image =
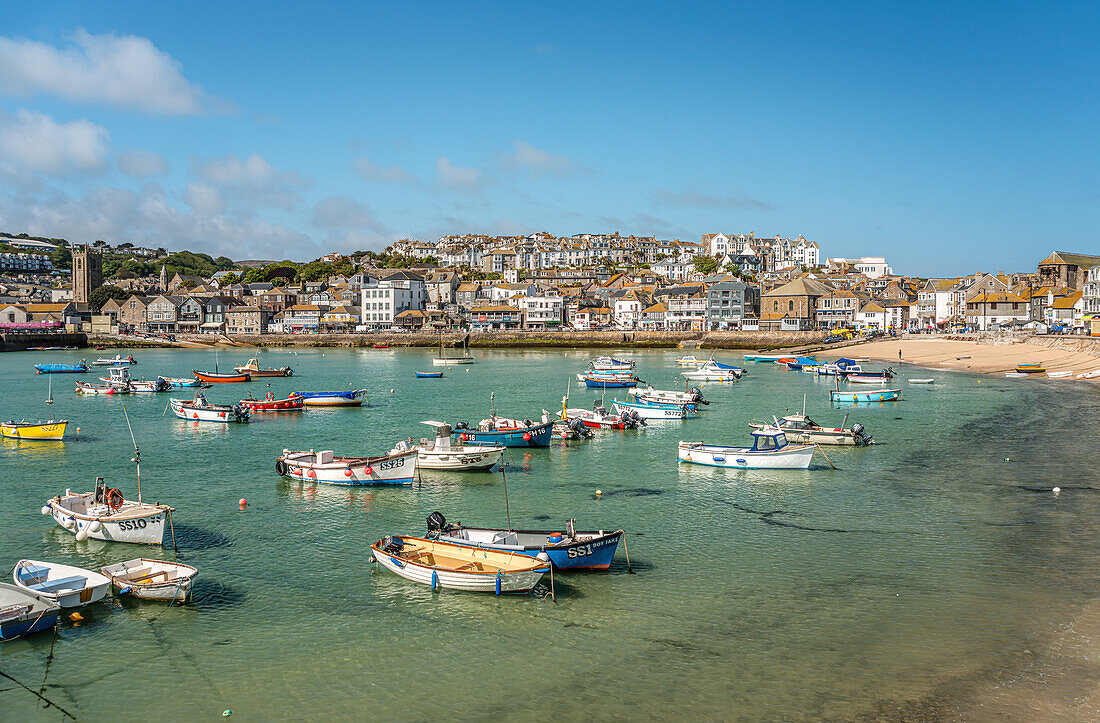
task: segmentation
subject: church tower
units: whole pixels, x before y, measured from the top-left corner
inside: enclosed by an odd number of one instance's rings
[[[168,281],[166,271],[166,266],[162,263],[162,268],[160,274],[160,280],[159,284],[160,290],[162,294],[166,294],[168,291]]]
[[[103,283],[101,255],[97,252],[90,251],[86,245],[72,251],[72,264],[73,298],[76,304],[87,304],[91,293]]]

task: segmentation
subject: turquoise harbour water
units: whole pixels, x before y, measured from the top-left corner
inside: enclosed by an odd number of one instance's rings
[[[391,532],[420,534],[432,510],[471,524],[505,525],[502,474],[425,474],[414,488],[343,488],[284,481],[272,469],[283,447],[379,455],[401,438],[431,434],[422,419],[477,422],[487,415],[491,391],[499,414],[531,418],[560,406],[567,382],[592,352],[479,352],[476,366],[448,369],[444,380],[413,379],[413,369],[430,369],[430,350],[259,351],[262,366],[293,365],[296,377],[271,380],[270,391],[367,388],[370,406],[256,418],[251,425],[197,425],[163,414],[168,395],[83,398],[73,393],[74,375],[53,376],[54,409],[71,423],[64,443],[0,442],[0,567],[7,571],[22,556],[97,568],[136,556],[175,558],[172,549],[76,540],[38,512],[46,499],[69,488],[86,492],[98,474],[133,496],[133,452],[121,409],[126,405],[142,452],[142,497],[174,505],[179,558],[201,570],[193,604],[177,607],[113,598],[84,610],[84,622],[0,646],[0,713],[7,720],[60,718],[12,678],[82,719],[206,719],[232,709],[234,718],[500,719],[539,714],[577,718],[843,719],[905,715],[930,699],[962,704],[971,689],[1012,675],[1022,650],[1039,649],[1100,591],[1094,552],[1099,541],[1095,420],[1100,418],[1097,387],[901,368],[904,402],[843,410],[829,408],[825,380],[758,363],[735,385],[706,385],[712,404],[696,418],[529,451],[513,450],[506,481],[513,526],[561,528],[573,516],[581,529],[623,527],[634,573],[628,574],[622,545],[610,573],[555,575],[556,603],[544,582],[532,597],[435,592],[369,565],[369,543]],[[837,472],[819,456],[809,471],[725,471],[676,463],[678,439],[742,443],[751,419],[801,409],[805,393],[809,414],[823,424],[861,422],[880,444],[870,448],[826,450]],[[46,407],[47,377],[33,374],[33,363],[96,357],[92,350],[0,354],[3,417],[38,417]],[[180,376],[215,365],[213,352],[136,350],[135,377]],[[673,351],[631,352],[641,377],[661,388],[681,387]],[[269,391],[266,380],[209,389],[211,401],[231,401]],[[578,388],[573,378],[570,406],[590,406],[600,393]],[[222,370],[256,353],[248,349],[220,354]],[[906,378],[936,376],[934,386],[907,385]]]

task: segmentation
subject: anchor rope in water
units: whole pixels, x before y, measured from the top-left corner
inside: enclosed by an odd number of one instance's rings
[[[56,624],[53,629],[53,633],[51,642],[50,651],[46,659],[46,664],[42,680],[39,691],[40,695],[45,693],[47,679],[54,656],[54,650],[58,634],[58,627]],[[36,703],[36,711],[38,707],[38,703]]]
[[[58,704],[41,694],[28,687],[18,680],[1,670],[0,671],[0,676],[12,681],[22,688],[34,695],[39,699],[54,707],[61,712],[65,716],[71,719],[76,720],[75,716]]]

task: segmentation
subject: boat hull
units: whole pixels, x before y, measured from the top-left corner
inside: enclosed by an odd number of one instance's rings
[[[298,396],[280,400],[241,400],[240,404],[251,412],[286,412],[301,411],[304,407],[304,400]]]
[[[860,403],[875,402],[900,401],[902,397],[902,393],[900,389],[892,390],[876,390],[863,392],[851,391],[842,391],[830,390],[830,398],[833,403]]]
[[[237,374],[246,375],[255,378],[288,377],[293,376],[293,372],[288,366],[280,369],[250,369],[246,367],[237,367],[233,369]]]
[[[191,566],[178,563],[140,558],[102,567],[100,572],[110,580],[119,594],[125,594],[145,600],[186,603],[191,600],[194,582],[199,570]]]
[[[553,422],[549,421],[530,427],[512,430],[482,431],[469,429],[455,429],[455,433],[464,444],[475,446],[532,447],[549,447],[551,443]]]
[[[473,364],[476,360],[472,357],[442,358],[437,357],[432,360],[433,365],[438,366],[444,366],[468,364]]]
[[[200,381],[210,383],[241,383],[251,381],[251,375],[247,373],[224,374],[204,372],[195,370],[192,370],[193,375]]]
[[[208,407],[199,407],[193,406],[186,400],[173,399],[170,400],[170,405],[175,415],[181,419],[196,422],[231,423],[248,423],[248,413],[245,409],[241,416],[234,412],[233,408],[226,405],[215,405]]]
[[[390,571],[406,579],[430,586],[472,592],[495,593],[498,589],[502,593],[526,593],[532,590],[544,574],[550,571],[550,564],[545,563],[541,566],[515,571],[484,571],[468,572],[443,569],[402,559],[381,549],[381,540],[370,547],[374,560]],[[501,552],[482,549],[479,555],[486,561],[499,557]],[[467,548],[466,555],[473,561],[477,561],[479,551]],[[452,548],[462,546],[446,545]]]
[[[58,605],[61,609],[76,608],[96,602],[105,597],[111,586],[110,579],[93,571],[66,565],[61,565],[30,560],[20,560],[15,567],[11,576],[15,585],[26,592]],[[66,578],[70,580],[79,579],[80,587],[68,586],[60,588],[50,585]],[[28,572],[35,569],[49,570],[48,578],[27,577]]]
[[[51,629],[56,625],[59,617],[60,607],[13,584],[0,583],[0,610],[8,611],[0,619],[0,641],[12,640],[35,633]]]
[[[579,539],[557,544],[525,545],[491,544],[479,543],[445,534],[440,535],[437,539],[454,544],[471,547],[483,547],[504,552],[515,552],[535,559],[541,552],[546,554],[555,569],[582,571],[583,570],[594,571],[609,569],[618,545],[624,533],[623,529],[608,533],[596,532],[577,532]],[[553,531],[541,531],[519,530],[515,533],[523,535],[549,536]],[[510,532],[503,530],[490,530],[486,528],[462,528],[504,533]]]
[[[426,469],[448,471],[482,471],[489,470],[500,462],[504,452],[503,448],[492,448],[491,447],[455,447],[447,451],[439,451],[419,449],[417,459],[417,468]]]
[[[628,404],[615,400],[612,405],[616,413],[621,415],[625,412],[636,412],[640,418],[648,420],[683,420],[689,415],[686,405],[678,405],[657,403],[653,404]]]
[[[837,446],[855,446],[859,445],[854,434],[849,430],[804,430],[781,428],[788,442],[796,444],[813,444]],[[750,429],[761,429],[772,425],[758,424],[749,424]]]
[[[417,450],[409,450],[378,457],[331,457],[331,461],[323,461],[325,453],[283,451],[283,455],[276,460],[276,471],[279,475],[306,482],[314,482],[339,485],[410,485],[415,477],[417,466]]]
[[[59,421],[40,424],[31,424],[9,423],[0,424],[0,435],[6,438],[30,440],[55,441],[62,440],[67,426],[67,421]]]
[[[308,392],[296,391],[289,394],[293,398],[303,398],[305,406],[330,407],[357,407],[362,406],[363,400],[359,397],[365,394],[364,390],[343,392]]]
[[[79,531],[86,530],[89,538],[98,540],[142,544],[162,544],[169,508],[148,506],[149,510],[135,511],[131,514],[121,515],[113,519],[108,516],[97,516],[73,512],[60,504],[56,499],[52,499],[47,503],[51,516],[57,524],[75,535]],[[98,527],[92,523],[99,522]]]
[[[811,445],[788,445],[779,450],[763,452],[741,447],[731,447],[681,442],[678,448],[678,460],[687,463],[726,468],[749,469],[807,469],[811,463],[815,447]]]
[[[443,378],[443,372],[430,372],[432,373],[415,371],[413,376],[416,378]]]
[[[37,374],[72,373],[87,373],[89,370],[87,366],[83,364],[70,365],[64,364],[41,364],[34,366]]]
[[[585,377],[583,380],[587,388],[609,389],[624,388],[637,387],[638,381],[630,379],[625,380],[609,379],[601,379],[589,377]]]

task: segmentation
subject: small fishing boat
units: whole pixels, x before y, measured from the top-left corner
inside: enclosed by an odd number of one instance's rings
[[[582,380],[587,388],[609,389],[634,387],[643,381],[635,376],[622,377],[618,376],[614,377],[603,376],[583,375]]]
[[[584,424],[582,420],[578,419],[556,419],[553,424],[552,431],[552,436],[563,440],[582,439],[587,439],[593,435],[593,431]]]
[[[475,527],[458,524],[448,524],[444,516],[438,510],[427,517],[428,534],[426,538],[469,547],[518,553],[533,558],[544,552],[554,568],[574,570],[608,570],[618,545],[624,533],[622,529],[611,531],[576,531],[573,518],[566,522],[565,531],[523,530]]]
[[[454,431],[461,441],[468,444],[478,446],[531,447],[549,447],[552,435],[553,421],[545,414],[543,421],[538,423],[528,420],[517,420],[494,416],[488,419],[482,420],[476,428],[470,428],[464,421],[454,425]]]
[[[880,389],[882,390],[859,391],[847,391],[829,390],[831,403],[858,403],[875,402],[900,401],[902,397],[902,393],[901,389]]]
[[[201,422],[230,423],[248,423],[250,414],[249,410],[240,404],[233,405],[209,403],[204,394],[199,393],[191,400],[170,398],[170,407],[177,417],[188,421]]]
[[[89,493],[74,493],[68,490],[62,495],[49,499],[41,510],[43,515],[51,515],[57,524],[75,534],[78,542],[89,538],[110,541],[150,544],[161,544],[167,519],[173,509],[166,505],[142,503],[140,496],[137,501],[125,499],[120,490],[107,487],[102,477],[97,477],[94,491]]]
[[[587,427],[597,429],[604,429],[619,430],[632,429],[645,424],[643,418],[630,410],[618,411],[614,414],[609,413],[600,401],[595,402],[592,410],[580,408],[569,408],[565,406],[566,400],[563,400],[563,408],[561,418],[565,421],[579,420]]]
[[[875,442],[860,423],[853,424],[851,428],[845,428],[847,417],[846,414],[840,428],[827,428],[820,425],[806,415],[804,409],[802,414],[787,415],[778,420],[774,418],[772,423],[756,420],[749,424],[749,429],[760,430],[769,428],[781,430],[788,442],[804,444],[821,444],[847,446],[858,446],[871,445]]]
[[[251,377],[289,377],[293,375],[293,371],[290,366],[285,366],[281,368],[271,368],[263,369],[259,367],[258,358],[251,358],[245,365],[234,367],[234,371],[238,374],[247,374]]]
[[[705,400],[700,389],[696,387],[684,392],[672,390],[659,390],[650,386],[644,389],[634,388],[627,391],[628,395],[640,401],[665,402],[675,402],[689,405],[689,411],[696,411],[696,405],[709,405],[709,401]]]
[[[707,359],[700,359],[692,355],[687,355],[676,360],[676,364],[684,366],[698,366],[706,363]]]
[[[0,641],[8,641],[42,631],[52,629],[57,623],[61,607],[57,604],[12,584],[0,583]]]
[[[1075,378],[1078,380],[1085,380],[1097,378],[1100,378],[1100,369],[1098,369],[1093,371],[1084,373],[1077,374]]]
[[[1046,371],[1042,363],[1028,363],[1024,364],[1018,364],[1016,368],[1016,372],[1026,374],[1041,373]]]
[[[457,357],[448,357],[445,352],[443,342],[442,332],[440,332],[439,355],[433,359],[433,365],[442,366],[469,364],[475,363],[476,359],[472,357],[469,353],[468,347],[464,347],[464,352],[463,356]]]
[[[129,373],[129,367],[117,367],[109,369],[110,377],[100,377],[101,381],[105,381],[109,385],[123,392],[140,393],[156,393],[166,391],[171,387],[161,376],[154,380],[138,380],[132,379]]]
[[[909,379],[908,382],[910,384],[931,384],[935,382],[935,378],[916,378],[914,379]]]
[[[96,602],[104,597],[111,587],[111,581],[101,574],[81,568],[67,565],[30,560],[20,560],[16,564],[12,574],[15,585],[26,591],[58,605],[63,609],[79,607]]]
[[[212,385],[203,382],[196,377],[186,378],[181,378],[161,377],[168,385],[170,389],[175,388],[208,388]]]
[[[513,552],[504,552],[409,536],[388,536],[370,545],[373,558],[385,568],[404,578],[436,588],[444,588],[468,591],[504,593],[525,593],[533,589],[543,575],[549,572],[551,566],[547,556],[541,553],[535,558]]]
[[[101,395],[130,394],[129,388],[120,389],[108,384],[99,384],[83,382],[76,382],[76,393],[88,395]]]
[[[844,376],[845,380],[850,383],[861,384],[885,384],[890,378],[886,376],[874,374],[849,374]]]
[[[747,362],[752,362],[763,363],[774,362],[787,357],[783,355],[751,354],[747,354],[742,358]]]
[[[276,399],[272,392],[268,392],[263,400],[259,400],[251,398],[240,400],[239,404],[251,412],[284,412],[299,411],[303,410],[305,400],[301,397],[296,397],[292,396],[286,399]]]
[[[297,391],[291,392],[290,397],[301,397],[304,401],[305,406],[344,407],[351,406],[362,406],[364,400],[358,397],[366,395],[367,390],[361,388],[360,390],[338,391]]]
[[[41,364],[34,365],[37,374],[72,373],[87,373],[89,369],[85,361],[83,360],[75,364],[55,363]]]
[[[622,360],[609,356],[601,356],[595,359],[589,361],[591,371],[624,371],[629,372],[633,370],[635,365],[635,361]]]
[[[841,369],[837,375],[850,381],[854,378],[859,378],[862,383],[873,383],[878,380],[886,381],[897,375],[891,368],[876,370],[865,370],[857,365],[850,365]]]
[[[505,448],[501,446],[452,445],[453,430],[447,423],[429,420],[421,423],[432,427],[436,431],[434,440],[421,438],[418,445],[410,438],[398,442],[389,454],[396,454],[412,450],[417,451],[417,468],[422,469],[457,471],[487,471],[501,461]]]
[[[445,373],[441,371],[437,372],[430,372],[414,371],[414,376],[417,378],[442,378]]]
[[[373,344],[373,348],[378,349],[386,349],[390,348],[390,345],[386,343],[375,343],[377,344]]]
[[[684,419],[689,415],[688,405],[670,402],[620,401],[616,398],[613,402],[613,408],[616,414],[628,417],[636,417],[643,421],[653,420]]]
[[[708,445],[702,442],[680,442],[678,448],[678,459],[682,462],[719,467],[747,469],[808,469],[817,445],[790,444],[783,431],[775,428],[752,430],[753,442],[752,447],[740,447],[713,445]]]
[[[10,420],[0,424],[0,436],[13,439],[36,440],[53,441],[62,440],[67,426],[67,420],[44,420],[30,421],[24,420],[18,421]]]
[[[251,381],[251,375],[248,373],[240,373],[236,372],[230,373],[209,372],[192,370],[194,377],[202,382],[211,383],[242,383]]]
[[[785,356],[775,360],[776,364],[787,366],[789,368],[793,365],[799,369],[806,364],[816,364],[816,359],[812,356]]]
[[[282,455],[277,458],[274,470],[281,476],[304,481],[343,485],[404,485],[412,483],[417,467],[417,450],[407,450],[374,457],[347,457],[335,456],[332,450],[314,451],[292,451],[284,448]]]
[[[101,567],[101,573],[111,581],[120,594],[129,595],[142,599],[180,603],[186,603],[190,601],[195,578],[198,574],[198,569],[182,563],[141,558],[137,558]]]
[[[1025,378],[1029,376],[1029,374],[1020,372],[1007,372],[1004,376],[1008,378]]]
[[[1055,372],[1048,372],[1047,376],[1050,378],[1065,378],[1069,377],[1073,375],[1073,371],[1059,371]]]
[[[93,362],[93,365],[98,366],[112,367],[117,366],[129,366],[137,363],[133,356],[122,357],[121,355],[117,355],[112,358],[100,358]]]
[[[723,364],[710,360],[697,369],[681,372],[681,376],[690,381],[705,382],[718,382],[723,383],[736,381],[744,374],[744,370],[739,367]]]
[[[607,371],[596,371],[590,369],[576,374],[577,381],[583,382],[587,378],[593,378],[611,380],[629,380],[634,378],[634,374],[632,370]]]

